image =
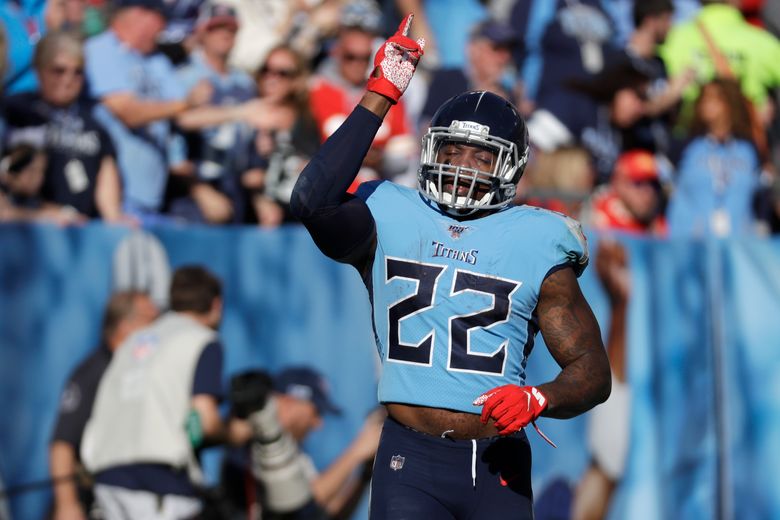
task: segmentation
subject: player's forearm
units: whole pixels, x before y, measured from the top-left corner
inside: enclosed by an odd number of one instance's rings
[[[554,381],[537,386],[550,402],[542,415],[558,418],[569,418],[582,413],[607,399],[611,390],[611,379],[610,368],[597,320],[582,294],[572,269],[562,269],[553,273],[543,282],[537,307],[540,329],[549,351],[562,369]]]
[[[544,416],[562,419],[570,418],[583,413],[606,400],[611,392],[611,381],[609,365],[603,350],[599,354],[596,350],[584,353],[581,357],[567,365],[552,382],[536,386],[550,402],[542,415]]]

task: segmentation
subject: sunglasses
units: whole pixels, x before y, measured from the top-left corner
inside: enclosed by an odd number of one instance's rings
[[[658,179],[647,178],[645,179],[631,179],[633,186],[637,187],[648,186],[660,190],[662,185]]]
[[[81,67],[72,67],[56,66],[56,65],[48,68],[49,72],[58,77],[66,76],[64,75],[68,74],[77,77],[81,77],[84,73],[84,69]]]
[[[346,52],[342,54],[343,60],[349,62],[360,62],[367,63],[371,60],[372,54],[355,54]]]
[[[229,30],[235,34],[238,30],[238,24],[236,20],[215,19],[205,23],[205,27],[206,31],[213,31],[221,29]]]
[[[266,75],[277,76],[283,78],[289,79],[294,77],[298,75],[298,71],[294,69],[274,68],[269,67],[264,65],[259,70],[259,75]]]

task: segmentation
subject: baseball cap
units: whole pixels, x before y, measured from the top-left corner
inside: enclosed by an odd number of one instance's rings
[[[476,39],[483,38],[488,40],[497,45],[508,46],[514,45],[518,40],[518,36],[512,27],[505,23],[496,20],[488,19],[476,25],[471,32],[471,38]]]
[[[281,393],[287,394],[299,399],[311,401],[315,406],[321,416],[327,413],[338,415],[342,413],[340,408],[333,404],[329,397],[328,385],[324,377],[314,369],[304,366],[295,366],[286,368],[274,376],[274,389]]]
[[[356,28],[371,33],[377,34],[381,33],[383,20],[381,11],[375,0],[355,0],[346,4],[341,8],[339,26],[342,28]]]
[[[654,181],[659,179],[659,171],[657,163],[654,156],[650,152],[643,150],[631,150],[620,155],[615,164],[615,175],[623,175],[634,181],[643,181],[647,180]]]
[[[133,7],[139,7],[158,12],[164,17],[168,19],[169,13],[163,0],[117,0],[115,4],[118,9]]]
[[[197,28],[208,28],[219,25],[229,25],[237,28],[239,24],[236,10],[231,6],[214,2],[207,2],[202,5],[196,23]]]

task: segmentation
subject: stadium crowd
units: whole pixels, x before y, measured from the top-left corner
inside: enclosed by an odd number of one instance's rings
[[[361,95],[374,51],[406,11],[418,13],[414,32],[428,41],[425,59],[407,94],[386,119],[355,183],[378,178],[415,186],[421,132],[441,102],[465,89],[493,90],[514,102],[527,119],[533,148],[516,202],[540,205],[581,219],[586,226],[687,236],[777,233],[780,229],[777,95],[780,73],[775,2],[694,0],[525,2],[461,0],[456,10],[443,1],[332,0],[289,2],[119,0],[15,0],[0,8],[4,26],[0,219],[40,219],[71,225],[94,218],[140,226],[170,223],[254,224],[269,228],[294,221],[287,204],[297,175],[324,139],[339,126]]]
[[[490,90],[511,100],[527,120],[532,148],[528,166],[518,188],[516,203],[545,207],[580,219],[586,228],[660,237],[757,236],[780,233],[780,20],[777,0],[617,0],[491,0],[268,0],[11,0],[0,6],[0,74],[0,221],[33,220],[73,226],[94,219],[135,227],[174,225],[254,225],[267,228],[296,223],[288,205],[297,176],[325,139],[338,128],[362,96],[376,49],[395,28],[405,12],[416,13],[412,36],[426,38],[425,56],[403,99],[389,111],[350,191],[365,180],[384,179],[415,187],[421,134],[443,101],[465,90]],[[609,290],[614,313],[625,313],[625,255],[610,242],[596,253],[603,256],[599,274]],[[374,417],[357,440],[343,474],[370,461],[378,434]],[[608,497],[623,468],[592,468],[604,472]],[[622,366],[623,341],[613,334],[612,364]],[[119,309],[136,317],[137,294],[129,294]],[[67,436],[59,431],[54,441],[79,445],[82,430]],[[293,435],[300,441],[325,412],[322,403],[304,431]],[[578,504],[582,518],[595,517],[581,491]],[[100,353],[106,365],[114,341],[107,335]],[[55,492],[75,500],[76,490],[58,487]],[[312,492],[320,508],[332,513],[314,487]],[[53,477],[73,473],[72,461]]]

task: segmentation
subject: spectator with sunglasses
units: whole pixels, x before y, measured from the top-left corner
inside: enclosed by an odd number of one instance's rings
[[[372,24],[364,23],[358,18],[344,17],[335,41],[327,58],[322,62],[311,89],[311,107],[323,141],[335,132],[361,98],[365,88],[374,52],[374,40],[377,36],[376,28]],[[380,178],[394,180],[411,169],[417,150],[416,138],[407,120],[404,102],[400,101],[392,107],[383,122],[363,163],[363,167],[350,190],[354,190],[360,182]]]
[[[92,106],[80,99],[84,83],[84,57],[80,40],[68,33],[55,31],[46,34],[37,45],[34,57],[34,67],[39,80],[39,90],[16,95],[6,100],[4,108],[4,117],[8,127],[6,139],[10,147],[26,143],[44,150],[48,158],[41,191],[41,200],[70,209],[83,217],[115,221],[123,219],[121,208],[121,186],[112,142],[104,129],[91,115]]]
[[[249,145],[250,167],[242,177],[242,184],[248,195],[248,221],[264,227],[273,227],[294,220],[289,210],[291,192],[300,172],[319,147],[319,134],[309,104],[308,77],[308,64],[305,57],[288,45],[282,44],[271,49],[256,75],[259,96],[246,116],[254,131],[254,137]]]

